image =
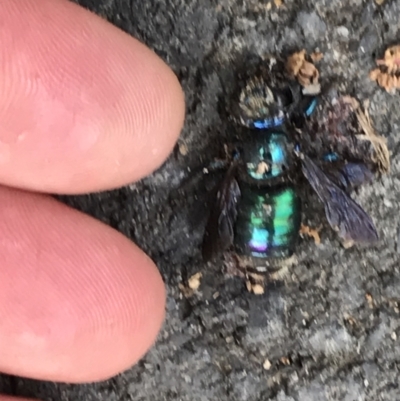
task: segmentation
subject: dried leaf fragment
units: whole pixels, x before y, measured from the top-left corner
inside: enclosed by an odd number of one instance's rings
[[[197,290],[200,287],[202,274],[200,271],[189,278],[188,283],[189,288],[193,290]]]
[[[321,227],[317,228],[319,229],[314,229],[310,227],[303,224],[302,223],[300,229],[299,233],[313,238],[315,243],[315,244],[319,245],[321,242],[319,234]]]
[[[288,58],[285,65],[288,75],[293,78],[296,78],[299,83],[306,89],[311,86],[317,88],[318,92],[320,91],[319,76],[319,72],[314,64],[314,60],[319,60],[323,57],[321,53],[314,53],[310,56],[308,56],[305,49],[294,53],[290,56]],[[313,92],[314,93],[316,89],[314,89]]]
[[[256,295],[260,295],[264,294],[264,288],[263,286],[259,284],[256,284],[252,286],[252,292]]]
[[[375,152],[375,156],[371,159],[375,162],[381,174],[390,172],[390,154],[387,145],[386,138],[378,134],[373,127],[368,111],[368,100],[365,104],[364,111],[363,111],[359,102],[354,98],[350,96],[343,96],[342,98],[343,102],[349,104],[356,115],[360,127],[363,133],[356,136],[358,139],[370,142]]]
[[[377,59],[376,63],[378,67],[370,72],[369,76],[371,80],[375,81],[383,88],[388,92],[392,92],[393,90],[400,89],[400,45],[396,45],[390,47],[386,49],[383,59]]]
[[[313,63],[316,63],[320,61],[323,57],[323,53],[321,52],[314,52],[310,54],[310,57]]]
[[[360,105],[356,110],[357,119],[365,135],[359,135],[360,139],[369,141],[373,147],[375,151],[375,156],[374,161],[377,165],[380,172],[383,173],[388,173],[390,170],[390,154],[387,145],[386,137],[385,139],[383,136],[377,134],[372,125],[369,114],[367,109],[363,112]]]
[[[380,59],[376,60],[377,65],[386,67],[386,72],[390,74],[395,73],[400,71],[400,45],[396,45],[390,47],[386,49],[383,59]]]
[[[187,298],[189,298],[194,295],[194,294],[198,289],[200,287],[202,274],[200,271],[189,278],[186,286],[181,283],[179,284],[179,288],[184,296]]]
[[[248,291],[255,294],[256,295],[260,295],[264,294],[265,276],[261,274],[253,273],[248,273],[247,276],[246,287]]]
[[[381,70],[378,68],[375,69],[370,71],[369,76],[370,79],[374,81],[376,81],[381,74]]]
[[[253,293],[256,295],[260,295],[264,294],[264,287],[260,284],[253,284],[250,280],[246,282],[246,287],[248,291],[249,292]]]
[[[371,294],[370,293],[366,293],[365,296],[366,299],[369,307],[371,309],[373,309],[374,305],[374,300]]]
[[[306,52],[304,49],[300,51],[295,53],[294,53],[290,56],[288,58],[286,62],[286,69],[288,73],[291,77],[295,77],[298,75],[301,68],[305,60]]]
[[[287,366],[289,366],[291,364],[290,359],[286,356],[280,358],[281,363]]]
[[[393,90],[400,89],[400,77],[396,75],[383,72],[378,68],[371,71],[369,75],[370,79],[377,82],[379,86],[380,86],[388,92],[392,92]]]

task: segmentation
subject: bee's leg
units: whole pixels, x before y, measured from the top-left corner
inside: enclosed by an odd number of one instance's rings
[[[206,168],[205,166],[202,170],[203,174],[208,174],[212,173],[225,169],[229,166],[230,161],[225,159],[214,159]]]
[[[254,294],[259,295],[264,293],[264,289],[267,284],[279,282],[283,282],[289,276],[290,272],[290,267],[297,262],[297,258],[295,256],[291,256],[291,257],[279,260],[272,263],[265,262],[265,266],[261,264],[255,267],[254,266],[248,266],[246,274],[246,285],[249,292],[253,292]]]
[[[225,273],[229,276],[235,276],[240,277],[245,280],[248,291],[258,295],[263,294],[266,284],[271,282],[282,281],[290,274],[290,267],[294,265],[297,261],[297,259],[294,255],[290,257],[277,260],[273,262],[265,259],[260,259],[243,256],[240,256],[233,252],[227,252],[224,256]]]
[[[232,252],[226,252],[224,255],[224,261],[225,273],[229,276],[236,276],[240,277],[244,279],[246,278],[246,272],[245,267],[244,267],[240,257],[235,253],[231,251]]]
[[[229,276],[234,276],[242,278],[245,282],[247,290],[255,294],[260,295],[264,293],[264,289],[266,276],[258,272],[252,268],[247,257],[240,256],[233,252],[229,252],[224,255],[225,273]]]
[[[290,269],[293,265],[297,263],[297,259],[295,255],[292,255],[292,256],[282,259],[277,263],[274,271],[270,272],[268,276],[270,282],[271,281],[281,281],[288,277],[290,273]]]
[[[256,272],[258,271],[251,268],[247,268],[246,279],[246,286],[248,291],[254,293],[254,294],[259,295],[263,294],[265,290],[265,287],[268,281],[268,276],[263,272]]]
[[[231,165],[231,163],[239,157],[240,153],[236,146],[234,145],[224,145],[224,149],[225,157],[223,158],[214,159],[207,167],[203,168],[203,174],[207,174],[219,171],[219,170],[226,169]]]

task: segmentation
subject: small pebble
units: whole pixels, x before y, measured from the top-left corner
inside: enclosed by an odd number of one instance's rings
[[[179,143],[178,147],[179,151],[182,156],[186,156],[188,153],[188,148],[186,144],[184,143]]]
[[[270,361],[268,360],[270,359],[266,359],[263,364],[263,368],[266,370],[270,370],[270,369],[272,365]]]
[[[202,273],[199,272],[199,273],[194,274],[193,276],[189,278],[188,282],[189,288],[193,290],[197,290],[200,286],[201,281]]]
[[[320,18],[316,12],[306,13],[308,12],[300,12],[297,17],[297,22],[300,26],[306,39],[308,40],[317,41],[325,34],[327,27],[324,21]]]
[[[344,38],[348,38],[349,36],[349,30],[344,26],[339,26],[336,30],[337,34],[343,37]]]

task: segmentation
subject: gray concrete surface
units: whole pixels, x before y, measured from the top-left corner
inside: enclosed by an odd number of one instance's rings
[[[50,400],[68,400],[203,401],[207,400],[252,401],[268,400],[281,401],[361,401],[400,400],[399,374],[400,362],[400,327],[399,312],[400,292],[399,255],[396,246],[396,232],[399,219],[400,157],[399,153],[400,93],[389,95],[368,80],[368,75],[376,57],[381,57],[386,46],[400,40],[400,1],[386,1],[379,7],[372,0],[284,0],[284,7],[268,9],[269,0],[148,0],[79,0],[80,4],[99,14],[152,47],[176,72],[186,92],[187,119],[180,143],[188,148],[186,157],[176,151],[159,171],[136,185],[100,195],[64,198],[66,202],[114,227],[137,242],[158,264],[168,286],[168,316],[157,344],[137,366],[109,381],[91,385],[68,385],[39,382],[2,376],[0,390]],[[340,87],[361,100],[370,98],[371,114],[377,130],[387,137],[392,154],[392,170],[390,175],[361,190],[357,198],[376,222],[382,240],[375,248],[343,250],[332,232],[324,225],[321,244],[317,246],[308,237],[300,242],[297,254],[299,261],[283,284],[269,287],[263,296],[249,294],[240,279],[224,277],[220,264],[205,267],[201,262],[199,247],[205,222],[202,213],[193,214],[193,208],[204,207],[206,186],[214,182],[214,178],[188,180],[192,171],[211,160],[234,134],[228,127],[222,105],[232,86],[236,66],[245,64],[247,54],[280,53],[304,48],[311,51],[318,48],[326,56],[319,65],[323,83],[335,79]],[[199,293],[186,300],[177,284],[199,271],[204,272]],[[313,197],[305,216],[306,221],[316,225],[325,220]]]

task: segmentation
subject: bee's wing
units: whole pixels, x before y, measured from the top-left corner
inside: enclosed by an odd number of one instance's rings
[[[327,219],[332,228],[337,231],[340,237],[346,241],[360,243],[372,243],[378,240],[378,235],[374,224],[368,214],[353,200],[341,189],[324,174],[324,173],[311,159],[304,155],[302,166],[303,173],[318,196],[324,204]]]
[[[373,174],[371,170],[365,164],[361,163],[350,162],[345,164],[339,168],[334,170],[329,170],[329,173],[327,175],[332,181],[347,192],[355,188],[359,187],[365,183],[371,183],[373,180]]]
[[[346,182],[346,186],[350,188],[355,188],[360,186],[365,183],[371,183],[373,180],[373,174],[369,168],[365,164],[361,163],[347,163],[342,167],[341,171],[343,178]]]
[[[206,262],[212,259],[219,253],[224,251],[233,243],[234,235],[234,226],[237,215],[237,207],[240,197],[240,191],[238,183],[235,177],[237,166],[235,162],[229,169],[218,190],[211,213],[208,220],[203,240],[202,250],[203,258]]]

